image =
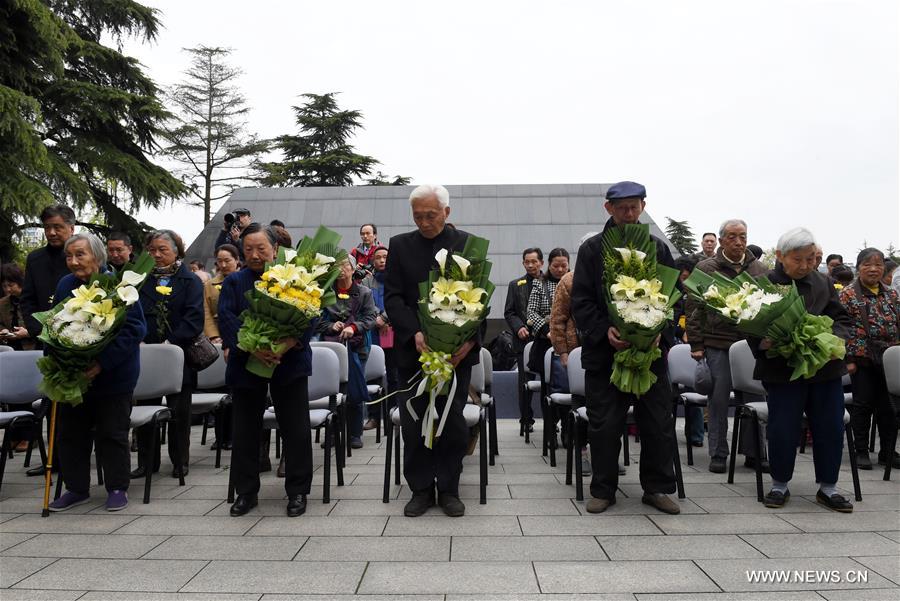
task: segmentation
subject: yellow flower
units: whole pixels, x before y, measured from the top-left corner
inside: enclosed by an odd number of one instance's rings
[[[221,291],[222,287],[222,285],[221,284],[217,284],[214,286],[217,290]]]
[[[458,293],[465,290],[471,290],[472,286],[471,282],[451,280],[441,277],[433,283],[431,293],[431,299],[434,303],[438,304],[443,302],[452,300],[454,297],[458,297]]]
[[[83,307],[84,311],[93,315],[91,322],[96,328],[103,332],[112,327],[116,319],[117,311],[113,304],[112,300],[108,299],[107,299],[87,305]]]
[[[634,300],[637,294],[640,290],[639,283],[636,279],[629,276],[619,275],[616,279],[616,283],[610,286],[610,291],[615,300]]]
[[[160,295],[167,296],[171,294],[172,292],[172,288],[168,286],[162,286],[160,285],[155,288],[156,292],[160,294]]]
[[[481,298],[486,292],[486,290],[481,288],[476,288],[469,290],[463,290],[457,293],[457,295],[462,302],[467,314],[474,315],[483,310],[484,306],[481,302]]]
[[[106,296],[105,292],[94,283],[89,287],[83,285],[72,292],[73,297],[67,301],[65,306],[67,310],[73,313],[91,304],[97,298],[103,298]]]
[[[338,298],[343,299],[345,300],[350,298],[351,297],[347,294],[345,293],[340,293],[336,296],[338,296]]]
[[[526,279],[522,279],[517,281],[517,286],[522,286],[527,284],[527,280]]]
[[[283,288],[287,287],[296,282],[300,279],[301,269],[291,263],[273,265],[266,273],[268,273],[270,278],[277,280],[278,284]]]

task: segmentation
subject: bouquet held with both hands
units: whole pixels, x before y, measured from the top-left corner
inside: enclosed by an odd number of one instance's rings
[[[844,341],[832,333],[833,320],[829,316],[807,314],[804,301],[793,282],[790,286],[775,285],[764,276],[755,278],[743,272],[732,280],[718,273],[708,274],[696,269],[682,285],[706,310],[722,317],[744,334],[771,341],[771,345],[766,351],[767,358],[782,356],[793,369],[791,379],[810,378],[832,359],[844,359],[846,350]]]
[[[97,357],[117,335],[124,321],[128,308],[139,300],[139,289],[154,266],[154,260],[145,252],[132,264],[127,264],[119,274],[100,273],[92,275],[89,282],[73,291],[72,297],[60,302],[50,310],[33,315],[43,326],[39,338],[49,353],[38,360],[37,365],[43,377],[38,389],[52,400],[78,406],[83,400],[83,395],[90,386],[91,378],[85,373],[94,363]]]
[[[489,311],[489,302],[495,288],[489,278],[492,265],[486,258],[489,244],[488,240],[470,235],[461,253],[450,253],[445,249],[440,250],[435,257],[439,268],[430,272],[427,280],[419,284],[418,318],[429,349],[420,355],[423,376],[414,395],[407,403],[407,408],[414,419],[419,420],[412,406],[411,400],[427,393],[429,402],[422,420],[422,433],[427,448],[432,448],[436,437],[440,436],[449,413],[449,405],[456,391],[456,380],[451,357],[473,338]],[[448,395],[448,403],[442,415],[437,414],[436,400],[439,395]]]
[[[283,339],[296,336],[310,327],[312,321],[319,317],[322,309],[336,303],[333,284],[340,272],[340,266],[348,254],[339,247],[341,236],[321,225],[314,236],[306,236],[295,249],[280,248],[275,262],[268,265],[253,289],[245,292],[250,307],[240,314],[242,325],[238,332],[238,348],[250,354],[246,367],[248,371],[264,378],[271,378],[276,366],[260,359],[255,353],[262,350],[281,355],[286,349]]]
[[[606,302],[611,322],[618,331],[620,339],[629,342],[629,347],[615,352],[610,382],[623,392],[640,396],[646,393],[657,380],[650,368],[652,363],[661,357],[658,341],[659,335],[673,317],[673,307],[682,295],[676,288],[679,273],[676,269],[657,263],[655,242],[650,235],[648,224],[626,224],[605,229],[602,240],[604,260]]]

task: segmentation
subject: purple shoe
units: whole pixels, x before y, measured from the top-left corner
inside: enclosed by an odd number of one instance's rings
[[[113,490],[108,493],[108,497],[106,503],[106,510],[112,512],[121,510],[127,507],[128,503],[127,493],[123,490]]]
[[[65,511],[74,507],[85,503],[89,501],[90,497],[88,494],[80,494],[68,490],[57,499],[50,503],[48,509],[52,512],[58,512]]]

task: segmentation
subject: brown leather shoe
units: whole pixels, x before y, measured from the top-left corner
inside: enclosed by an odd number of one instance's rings
[[[645,493],[642,497],[642,503],[652,506],[664,513],[675,515],[680,513],[680,506],[668,496],[664,494],[649,493]]]
[[[593,497],[586,502],[586,511],[590,513],[601,513],[606,511],[610,506],[615,504],[615,499],[607,499]]]
[[[370,418],[364,423],[363,428],[363,430],[371,430],[376,428],[377,426],[377,420],[373,419],[374,418]]]

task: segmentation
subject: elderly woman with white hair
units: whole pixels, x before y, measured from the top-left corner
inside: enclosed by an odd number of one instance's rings
[[[96,445],[100,462],[103,468],[107,493],[106,510],[117,511],[126,508],[129,482],[130,456],[128,440],[132,396],[140,370],[139,346],[147,330],[141,304],[135,302],[127,309],[125,321],[113,340],[98,356],[95,362],[84,373],[91,382],[78,407],[62,402],[59,406],[59,459],[66,492],[50,504],[50,511],[63,511],[89,501],[90,483],[90,458],[92,446]],[[69,298],[73,291],[89,282],[92,275],[105,271],[107,256],[105,244],[92,233],[79,233],[68,238],[64,245],[66,263],[71,273],[59,280],[54,297],[58,303]]]
[[[816,480],[820,487],[816,495],[816,501],[834,511],[849,513],[853,510],[852,504],[837,492],[836,485],[843,453],[844,407],[842,376],[846,371],[843,360],[836,358],[827,363],[812,377],[791,380],[792,369],[784,357],[766,357],[766,351],[772,346],[769,339],[748,338],[750,347],[756,357],[755,378],[762,381],[767,393],[768,412],[768,444],[772,486],[764,501],[765,507],[782,508],[790,496],[788,484],[793,474],[802,418],[805,412],[813,437],[813,457]],[[766,277],[776,285],[795,284],[809,314],[829,316],[833,321],[833,333],[844,340],[849,337],[852,321],[827,276],[815,270],[817,245],[813,234],[805,228],[795,228],[782,235],[776,247],[776,266]]]

